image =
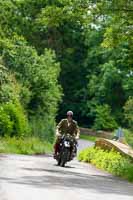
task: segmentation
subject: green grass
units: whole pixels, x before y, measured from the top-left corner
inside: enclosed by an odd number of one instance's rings
[[[40,139],[35,137],[27,138],[20,138],[12,137],[14,138],[7,137],[5,138],[0,138],[0,153],[6,153],[23,154],[29,155],[36,154],[42,154],[52,152],[52,144],[48,142],[40,140]]]
[[[102,149],[93,147],[89,148],[88,148],[80,152],[78,156],[79,161],[87,162],[92,164],[96,166],[98,168],[102,169],[111,173],[114,175],[122,177],[130,181],[133,181],[133,162],[128,158],[123,157],[125,156],[120,155],[120,153],[113,150],[113,149],[110,151],[106,151]]]
[[[96,136],[87,135],[81,134],[80,137],[80,139],[82,139],[95,142],[97,138]]]

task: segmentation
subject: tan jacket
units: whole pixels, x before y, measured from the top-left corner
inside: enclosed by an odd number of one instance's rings
[[[78,139],[80,135],[80,131],[76,121],[73,120],[69,123],[67,119],[63,119],[63,121],[62,119],[58,125],[57,124],[56,135],[57,137],[64,134],[69,134],[77,138]]]

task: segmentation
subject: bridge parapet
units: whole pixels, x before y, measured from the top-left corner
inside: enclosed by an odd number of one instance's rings
[[[128,157],[133,160],[133,149],[129,146],[125,144],[112,140],[101,138],[97,140],[95,144],[96,147],[99,147],[106,150],[110,150],[113,149],[119,152],[121,152],[119,153],[125,156]]]

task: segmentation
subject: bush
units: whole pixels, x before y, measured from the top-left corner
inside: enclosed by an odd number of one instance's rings
[[[125,129],[124,130],[124,135],[127,143],[133,148],[133,131],[132,131]]]
[[[5,135],[5,133],[9,135],[12,133],[13,129],[13,123],[10,118],[10,115],[7,113],[5,111],[3,107],[4,106],[0,106],[0,135],[3,136]]]
[[[29,133],[29,128],[27,118],[25,114],[21,105],[17,102],[14,103],[10,102],[12,103],[7,103],[3,105],[0,106],[0,135],[2,136],[6,135],[11,136],[17,135],[18,136],[23,136]]]
[[[80,152],[78,156],[79,161],[81,161],[88,162],[93,164],[97,167],[107,171],[115,175],[123,177],[129,180],[129,181],[133,181],[133,163],[127,158],[123,157],[120,153],[113,150],[113,149],[110,151],[106,151],[102,149],[98,148],[97,148],[91,147],[93,148],[88,148]]]
[[[44,139],[50,142],[53,142],[54,138],[55,126],[54,118],[53,120],[51,116],[51,119],[49,119],[49,116],[45,117],[37,116],[39,117],[35,116],[34,118],[33,116],[30,120],[30,124],[32,132],[32,135],[36,137],[38,137],[42,139]]]
[[[133,97],[129,97],[129,98],[124,107],[125,118],[127,122],[128,126],[132,131],[133,129]]]
[[[22,87],[17,81],[15,75],[12,74],[7,67],[5,67],[4,63],[1,57],[0,58],[0,103],[0,135],[2,136],[6,135],[11,136],[17,135],[15,136],[21,136],[26,134],[29,133],[29,130],[27,117],[24,112],[23,108],[20,102],[20,95]]]
[[[112,115],[111,117],[111,110],[109,106],[107,105],[99,105],[101,106],[97,106],[96,111],[96,116],[93,128],[97,130],[102,130],[111,131],[118,127],[118,126],[114,118],[113,117]]]

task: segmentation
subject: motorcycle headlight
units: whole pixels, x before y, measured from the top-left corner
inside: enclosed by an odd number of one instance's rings
[[[65,148],[66,147],[70,147],[70,142],[66,141],[64,143]]]

